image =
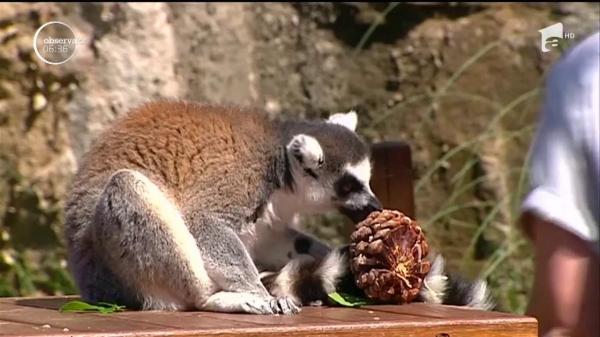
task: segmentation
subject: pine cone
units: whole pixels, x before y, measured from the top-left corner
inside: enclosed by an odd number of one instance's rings
[[[429,249],[422,231],[418,224],[407,216],[400,212],[392,210],[385,210],[371,213],[368,218],[356,225],[355,230],[351,236],[350,252],[351,256],[351,269],[354,275],[357,286],[363,290],[369,298],[382,302],[393,303],[409,303],[419,294],[424,278],[430,270],[430,262],[425,259]]]

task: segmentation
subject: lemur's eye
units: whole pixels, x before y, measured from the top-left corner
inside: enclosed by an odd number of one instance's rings
[[[324,161],[323,157],[320,157],[318,161],[318,167],[321,167],[323,165]]]
[[[351,183],[344,183],[341,188],[342,192],[347,193],[348,193],[352,192],[353,186],[353,184]]]

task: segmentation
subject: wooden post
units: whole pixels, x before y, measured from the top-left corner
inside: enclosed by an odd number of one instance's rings
[[[374,192],[381,202],[384,208],[398,210],[415,219],[415,208],[411,151],[409,145],[403,142],[383,142],[372,145],[373,172],[371,180],[371,186]]]

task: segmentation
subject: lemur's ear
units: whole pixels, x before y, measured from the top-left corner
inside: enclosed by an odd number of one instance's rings
[[[322,166],[324,162],[324,156],[323,151],[317,139],[311,136],[303,134],[298,134],[293,137],[286,147],[287,150],[290,157],[294,161],[302,168],[305,173],[316,178],[316,170]]]
[[[357,124],[357,116],[356,111],[352,110],[347,113],[337,113],[330,116],[327,121],[329,123],[338,124],[343,126],[347,128],[352,131],[355,131]]]

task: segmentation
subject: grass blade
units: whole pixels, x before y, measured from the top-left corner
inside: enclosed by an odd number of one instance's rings
[[[374,22],[370,26],[365,33],[361,38],[354,51],[354,57],[361,51],[368,40],[374,32],[378,26],[384,23],[387,16],[392,10],[400,4],[400,2],[391,2],[388,6]]]

